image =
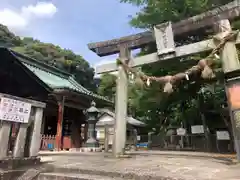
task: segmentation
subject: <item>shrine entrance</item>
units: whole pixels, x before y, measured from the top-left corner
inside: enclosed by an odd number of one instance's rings
[[[86,123],[85,120],[86,119],[82,111],[77,109],[66,107],[65,108],[63,117],[62,130],[62,137],[61,142],[62,146],[61,149],[68,150],[72,148],[79,148],[82,146],[83,140],[82,142],[81,131],[81,126]],[[46,113],[43,125],[42,136],[42,143],[41,150],[52,150],[56,147],[55,141],[57,133],[58,116],[57,112],[54,114],[50,114]]]
[[[168,94],[172,93],[179,84],[186,82],[193,83],[197,81],[207,82],[216,80],[217,74],[217,70],[213,69],[216,62],[221,62],[222,68],[218,70],[223,76],[217,76],[224,82],[228,99],[229,114],[231,118],[235,147],[237,154],[238,161],[240,161],[240,125],[240,111],[239,94],[240,64],[236,48],[236,44],[240,43],[239,31],[233,31],[231,25],[231,21],[239,19],[240,11],[239,1],[235,0],[227,4],[209,11],[178,22],[165,22],[155,26],[149,31],[133,35],[107,41],[92,43],[88,44],[88,48],[100,56],[105,56],[119,53],[119,58],[114,62],[107,64],[100,65],[96,68],[96,72],[100,74],[109,72],[118,71],[115,106],[116,116],[114,140],[114,156],[117,157],[124,153],[126,142],[126,125],[128,101],[128,78],[133,77],[143,85],[150,87],[154,82],[159,84],[164,93]],[[207,56],[197,62],[194,58],[196,64],[182,72],[172,75],[167,75],[161,77],[149,76],[135,67],[156,63],[161,63],[161,67],[166,66],[170,67],[170,64],[184,64],[183,59],[187,56],[209,52]],[[176,46],[179,44],[173,40],[179,37],[189,37],[202,32],[203,28],[210,30],[214,38],[208,40],[202,39],[202,41]],[[156,43],[156,52],[142,56],[132,57],[131,50],[142,48],[152,43]],[[204,122],[201,126],[206,136],[208,130]],[[223,130],[215,133],[218,134],[226,134]],[[185,62],[191,60],[191,58],[186,58]]]
[[[46,135],[55,136],[57,132],[57,115],[50,115],[45,117],[45,121],[42,134]]]

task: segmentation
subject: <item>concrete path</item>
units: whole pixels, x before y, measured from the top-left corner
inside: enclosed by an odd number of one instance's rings
[[[238,164],[234,164],[230,159],[234,157],[233,155],[224,155],[203,153],[168,151],[138,151],[132,154],[132,158],[118,159],[111,157],[111,154],[97,153],[64,152],[53,152],[49,153],[45,152],[40,152],[43,158],[49,158],[48,165],[52,165],[54,173],[72,173],[91,174],[115,177],[120,177],[128,179],[141,179],[139,178],[148,179],[171,179],[194,180],[240,180],[240,175],[239,171],[240,167]]]
[[[211,153],[201,152],[183,151],[158,151],[148,150],[146,151],[138,151],[126,152],[127,154],[140,155],[169,155],[184,156],[201,157],[227,157],[233,159],[236,157],[236,154],[227,154]],[[39,154],[39,156],[43,156],[60,155],[80,155],[89,154],[88,152],[68,151],[40,151]],[[96,154],[100,154],[98,153],[91,152],[90,154],[92,155]]]

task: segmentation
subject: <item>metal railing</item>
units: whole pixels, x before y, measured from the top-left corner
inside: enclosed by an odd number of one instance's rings
[[[175,150],[185,150],[198,151],[217,152],[221,153],[232,152],[234,148],[231,148],[231,144],[230,140],[217,140],[217,138],[215,134],[209,134],[207,137],[203,134],[197,135],[191,134],[189,135],[182,136],[176,135],[169,136],[151,135],[152,136],[144,135],[140,135],[140,139],[137,143],[148,143],[148,148],[150,149],[154,149]]]

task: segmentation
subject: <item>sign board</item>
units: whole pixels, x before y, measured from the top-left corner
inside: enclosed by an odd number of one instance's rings
[[[147,148],[148,147],[148,143],[147,142],[145,143],[137,143],[136,146],[138,147],[142,147]]]
[[[137,136],[137,141],[140,141],[141,140],[141,136]]]
[[[200,134],[204,133],[204,129],[203,125],[193,125],[195,126],[191,126],[191,130],[192,134]]]
[[[186,129],[182,128],[178,128],[177,131],[177,135],[182,136],[184,136],[186,133]]]
[[[157,51],[159,56],[171,53],[174,53],[175,51],[174,36],[172,28],[172,24],[171,22],[167,22],[156,26],[154,26],[154,31],[157,47]]]
[[[218,140],[230,140],[230,136],[228,131],[216,131],[217,139]]]
[[[100,139],[101,135],[101,134],[100,130],[97,130],[96,133],[96,138],[99,139]]]
[[[229,101],[232,109],[239,109],[240,107],[240,95],[239,97],[240,89],[240,85],[238,84],[236,85],[234,85],[228,88]]]
[[[8,98],[1,98],[0,101],[0,120],[10,121],[14,122],[23,123],[28,123],[30,115],[31,109],[31,105],[32,104],[21,101]]]

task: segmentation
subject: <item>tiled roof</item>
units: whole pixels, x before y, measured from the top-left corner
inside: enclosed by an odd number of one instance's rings
[[[74,79],[70,74],[64,72],[59,69],[39,62],[34,59],[31,58],[13,51],[10,52],[18,59],[31,71],[44,83],[52,89],[65,89],[77,92],[78,93],[102,100],[109,102],[112,102],[110,101],[104,97],[94,93],[88,90],[81,85],[77,82]]]
[[[127,119],[127,123],[135,126],[145,126],[145,122],[144,124],[143,122],[136,119],[130,116],[128,116]],[[108,109],[104,108],[101,108],[99,109],[102,114],[99,118],[101,118],[104,114],[108,114],[107,115],[112,117],[115,121],[115,113]],[[105,121],[98,121],[96,125],[100,126],[102,125],[106,125],[106,124],[110,125],[112,124],[113,126],[114,122],[112,121],[109,122]]]

